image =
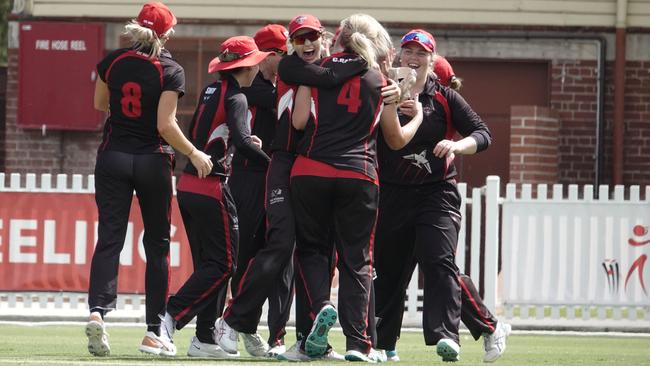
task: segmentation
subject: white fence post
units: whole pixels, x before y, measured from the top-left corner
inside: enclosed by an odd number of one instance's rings
[[[489,309],[495,309],[497,296],[498,265],[499,249],[499,227],[500,223],[499,218],[500,179],[498,176],[488,176],[486,180],[487,185],[486,194],[486,202],[485,253],[484,276],[484,302]]]

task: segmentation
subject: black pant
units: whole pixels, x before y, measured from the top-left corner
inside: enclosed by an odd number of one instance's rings
[[[263,305],[268,297],[269,303],[269,345],[282,344],[293,298],[293,277],[292,258],[295,242],[295,225],[289,190],[289,177],[294,158],[292,154],[274,153],[270,164],[266,184],[264,186],[264,177],[258,177],[257,182],[244,183],[244,176],[236,177],[232,183],[233,187],[238,184],[237,190],[243,201],[254,199],[255,188],[249,186],[259,184],[266,189],[266,239],[263,247],[248,252],[254,256],[244,261],[238,273],[240,278],[239,284],[233,292],[233,299],[224,316],[228,324],[235,330],[246,333],[256,333]],[[245,226],[250,227],[254,226],[240,220],[240,230],[243,232]]]
[[[305,282],[313,312],[316,313],[329,302],[331,284],[330,277],[331,266],[330,259],[333,249],[331,234],[335,236],[335,241],[339,258],[340,283],[339,298],[339,317],[346,339],[346,349],[368,353],[372,343],[367,332],[369,303],[372,278],[372,251],[377,209],[378,187],[371,182],[358,179],[320,177],[316,176],[296,176],[291,179],[292,199],[296,216],[297,257]],[[331,232],[329,222],[334,224]]]
[[[191,175],[183,175],[179,181],[177,194],[180,209],[192,252],[194,271],[175,295],[169,298],[167,312],[177,320],[177,329],[181,329],[196,316],[197,320],[197,336],[201,342],[213,343],[212,330],[218,315],[220,293],[227,284],[234,270],[238,244],[237,214],[234,203],[227,184],[223,183],[220,178],[212,177],[201,179]]]
[[[120,252],[123,248],[134,189],[138,198],[144,226],[143,243],[147,261],[145,275],[146,321],[149,326],[160,325],[159,313],[164,312],[169,285],[168,277],[169,272],[170,215],[172,196],[172,184],[173,156],[165,154],[132,154],[114,151],[98,152],[95,170],[95,197],[99,215],[98,240],[93,256],[90,273],[89,288],[89,309],[114,310],[117,296],[117,283]]]
[[[485,333],[492,334],[495,330],[497,319],[489,310],[484,303],[473,282],[470,277],[464,274],[460,274],[461,296],[462,303],[461,310],[461,319],[476,341]]]
[[[404,308],[405,290],[417,262],[424,276],[423,329],[426,345],[435,345],[441,339],[451,339],[459,343],[458,332],[461,314],[461,295],[458,277],[458,269],[455,263],[455,254],[460,223],[460,197],[454,183],[443,182],[432,185],[422,186],[401,186],[385,184],[381,186],[379,216],[376,237],[375,265],[378,274],[375,282],[377,323],[378,349],[394,349],[400,330]]]

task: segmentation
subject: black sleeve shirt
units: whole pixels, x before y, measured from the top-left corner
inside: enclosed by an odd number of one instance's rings
[[[476,140],[478,152],[485,150],[491,144],[491,134],[486,124],[480,117],[456,91],[442,86],[430,76],[425,85],[424,91],[420,94],[419,99],[423,106],[423,121],[413,139],[402,149],[395,151],[390,149],[380,135],[378,150],[381,183],[408,185],[430,184],[453,178],[458,174],[453,162],[445,158],[438,158],[433,155],[433,149],[442,139],[453,139],[456,132],[465,137],[470,136]],[[404,126],[411,118],[400,114],[400,121]]]
[[[159,58],[150,59],[144,54],[129,48],[124,48],[112,52],[97,64],[97,70],[99,77],[107,84],[109,91],[109,115],[104,126],[103,139],[98,151],[113,150],[131,153],[161,153],[174,154],[173,150],[158,133],[157,126],[157,114],[160,97],[163,91],[173,91],[178,92],[180,97],[184,94],[185,84],[184,70],[171,56],[167,50],[163,50]]]

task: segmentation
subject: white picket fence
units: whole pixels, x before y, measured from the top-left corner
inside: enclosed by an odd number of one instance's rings
[[[629,237],[629,226],[650,227],[650,186],[645,186],[645,200],[640,199],[641,186],[630,186],[626,200],[624,186],[614,186],[612,199],[607,186],[598,187],[599,199],[594,199],[593,186],[585,185],[580,196],[577,185],[569,185],[565,198],[563,185],[552,185],[552,197],[548,197],[548,185],[536,185],[537,194],[533,198],[533,186],[508,184],[505,197],[501,197],[499,177],[489,176],[485,186],[468,191],[466,184],[460,183],[458,187],[462,198],[461,212],[467,212],[461,223],[457,255],[457,264],[461,272],[468,273],[477,285],[483,283],[482,291],[486,305],[508,319],[537,319],[560,320],[577,318],[594,322],[622,318],[650,321],[650,298],[641,288],[638,279],[643,277],[650,287],[650,268],[641,269],[634,273],[629,287],[620,283],[626,280],[619,275],[619,292],[608,289],[607,272],[601,268],[603,260],[619,258],[617,263],[622,266],[644,254],[650,255],[650,245],[613,250],[613,245]],[[58,292],[0,292],[0,315],[29,313],[38,308],[54,314],[85,309],[85,294]],[[74,176],[44,174],[37,178],[36,174],[0,174],[0,192],[94,193],[94,176]],[[408,288],[404,323],[415,327],[421,323],[422,289],[418,289],[417,270]],[[118,311],[128,315],[144,313],[144,298],[140,295],[119,296]],[[500,240],[502,239],[502,270],[498,273]],[[466,252],[470,255],[471,268],[465,268]],[[642,242],[650,239],[649,235],[637,238]],[[481,261],[481,241],[484,247],[484,255]],[[481,239],[481,228],[484,224],[486,229]],[[337,295],[337,289],[333,289],[333,298]],[[593,244],[602,238],[602,244]],[[468,232],[468,219],[472,229]]]

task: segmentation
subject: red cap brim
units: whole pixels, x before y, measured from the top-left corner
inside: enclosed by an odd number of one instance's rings
[[[312,25],[308,25],[304,24],[306,25],[301,25],[297,28],[291,33],[290,37],[298,31],[302,29],[309,29],[320,32],[324,28],[320,27],[317,27]]]
[[[433,51],[430,47],[419,41],[415,40],[410,40],[412,41],[408,41],[401,44],[401,47],[411,43],[415,43],[422,47],[425,50],[429,52],[433,52]]]
[[[218,57],[213,58],[210,62],[208,68],[209,73],[243,67],[253,66],[259,64],[262,60],[274,52],[269,52],[257,51],[243,58],[229,62],[225,62],[221,61]]]

